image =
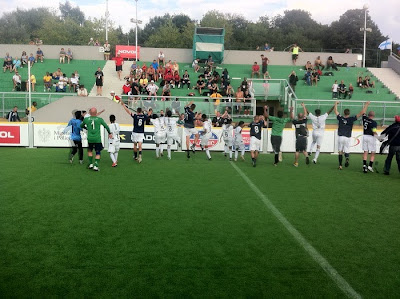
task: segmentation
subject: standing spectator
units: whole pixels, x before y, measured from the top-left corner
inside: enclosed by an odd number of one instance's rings
[[[131,93],[131,87],[130,82],[128,79],[123,86],[122,88],[123,92],[123,94],[128,95],[132,94]]]
[[[353,85],[350,83],[349,82],[349,85],[348,94],[350,100],[353,94],[354,90],[354,89]]]
[[[196,73],[198,72],[200,68],[199,63],[199,59],[197,58],[195,59],[194,60],[192,64],[192,68],[193,67],[195,73]]]
[[[102,96],[102,90],[104,79],[104,74],[99,66],[98,68],[94,75],[95,75],[96,79],[96,85],[97,89],[96,96]]]
[[[222,127],[222,126],[224,122],[224,118],[220,116],[222,115],[221,114],[218,110],[216,113],[216,116],[212,119],[212,123],[214,127]]]
[[[44,86],[44,91],[46,91],[46,88],[49,92],[51,91],[52,83],[52,76],[50,76],[49,72],[46,72],[46,74],[43,78]]]
[[[18,72],[17,70],[12,78],[13,84],[13,90],[11,91],[20,91],[21,89],[21,77]]]
[[[396,159],[398,167],[399,173],[400,171],[400,116],[396,115],[398,116],[395,116],[395,123],[394,123],[385,129],[381,134],[381,137],[383,134],[383,136],[387,135],[388,136],[389,152],[385,162],[384,171],[385,176],[390,174],[390,170],[393,157],[396,156]]]
[[[289,84],[293,91],[294,92],[295,92],[295,88],[297,84],[298,79],[298,75],[297,77],[295,70],[294,72],[294,69],[288,77],[289,77]]]
[[[71,49],[69,47],[66,53],[67,61],[68,59],[68,64],[70,64],[70,62],[73,58],[73,53]]]
[[[8,113],[7,118],[9,122],[14,122],[18,121],[21,122],[18,112],[18,107],[16,106],[14,106],[13,110],[12,110]]]
[[[246,77],[244,77],[244,79],[241,84],[241,91],[244,93],[247,89],[248,91],[248,82]]]
[[[21,55],[21,67],[22,67],[28,63],[28,57],[26,52],[24,50]]]
[[[60,63],[64,64],[65,62],[66,52],[63,47],[62,49],[61,47],[61,49],[59,53],[59,63],[62,64]]]
[[[210,72],[212,72],[214,64],[214,63],[213,59],[211,55],[209,55],[207,61],[207,65]]]
[[[115,94],[115,91],[111,91],[110,94],[113,102],[120,103],[121,101],[121,97],[119,97],[119,96]]]
[[[292,52],[292,61],[295,66],[299,55],[299,51],[304,52],[297,44],[298,43],[294,43],[292,47],[288,50]]]
[[[338,99],[338,87],[337,80],[335,80],[334,84],[332,86],[332,99]]]
[[[38,50],[36,52],[36,57],[35,62],[37,63],[40,58],[40,62],[43,63],[44,54],[43,52],[39,47]]]
[[[92,37],[91,37],[88,43],[88,46],[94,46],[94,41]]]
[[[115,62],[116,69],[117,75],[120,81],[121,80],[122,80],[121,76],[122,70],[122,66],[124,62],[124,59],[119,55],[121,54],[116,54],[118,55],[114,58]]]
[[[98,39],[96,39],[94,43],[94,46],[100,46],[100,43]]]
[[[84,85],[80,85],[78,91],[77,90],[77,95],[81,97],[87,97],[88,95],[87,89],[86,89]]]
[[[264,47],[264,51],[270,51],[271,48],[270,47],[268,43],[265,43]]]
[[[251,78],[255,77],[253,76],[256,75],[257,75],[258,79],[260,76],[260,68],[258,64],[257,65],[257,61],[256,63],[255,61],[252,67],[252,71]]]
[[[111,46],[108,42],[108,40],[106,40],[104,46],[103,45],[104,49],[104,58],[105,60],[109,60],[110,58],[111,50]]]
[[[261,54],[262,66],[262,74],[266,75],[264,74],[266,73],[268,68],[269,60],[266,56],[263,55],[265,54]]]
[[[163,52],[161,50],[160,53],[158,55],[158,61],[157,61],[160,66],[163,65],[161,66],[165,66],[165,56]]]

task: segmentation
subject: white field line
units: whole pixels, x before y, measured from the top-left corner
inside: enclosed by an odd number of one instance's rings
[[[319,264],[319,265],[345,294],[350,298],[362,298],[351,286],[337,271],[328,261],[328,260],[321,255],[286,218],[258,188],[252,182],[241,169],[232,162],[231,163],[232,166],[262,201],[272,213],[293,237],[306,252],[311,256],[313,260]]]

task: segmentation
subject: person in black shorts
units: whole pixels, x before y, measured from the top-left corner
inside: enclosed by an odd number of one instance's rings
[[[94,75],[95,75],[96,79],[96,85],[97,89],[96,96],[101,96],[102,94],[102,90],[104,78],[104,74],[99,66],[98,68]]]
[[[303,153],[306,158],[306,164],[309,164],[309,159],[307,151],[307,140],[308,134],[307,123],[307,119],[305,115],[307,114],[305,106],[303,106],[304,112],[305,113],[299,113],[298,115],[298,119],[292,122],[295,127],[296,141],[296,146],[295,161],[293,165],[298,168],[298,161],[300,152],[304,152]]]

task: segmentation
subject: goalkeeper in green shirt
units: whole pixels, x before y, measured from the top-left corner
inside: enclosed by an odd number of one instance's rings
[[[80,126],[87,129],[88,149],[89,166],[87,167],[95,171],[99,171],[99,164],[101,152],[103,148],[101,137],[101,125],[105,128],[109,134],[109,138],[113,138],[111,132],[108,126],[102,118],[96,116],[97,114],[97,109],[92,107],[89,111],[90,117],[84,118],[84,119]],[[96,154],[95,158],[95,162],[93,164],[93,149],[95,150]]]
[[[282,141],[282,134],[286,124],[287,123],[293,120],[294,117],[293,112],[293,107],[290,107],[290,118],[284,118],[283,115],[283,111],[278,111],[277,116],[277,117],[272,116],[268,115],[267,116],[268,119],[273,122],[271,136],[271,142],[272,146],[275,156],[274,166],[278,166],[277,165],[282,159],[281,153],[280,149]]]

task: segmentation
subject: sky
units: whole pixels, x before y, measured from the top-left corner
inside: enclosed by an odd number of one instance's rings
[[[137,4],[138,10],[138,19],[146,23],[151,17],[164,15],[165,13],[176,14],[183,13],[196,20],[200,20],[207,11],[215,9],[221,12],[226,12],[240,14],[249,20],[256,21],[259,16],[273,16],[279,14],[283,14],[284,10],[298,9],[302,9],[310,12],[313,19],[323,24],[329,24],[333,21],[338,20],[340,16],[349,9],[357,9],[362,8],[366,4],[369,8],[369,13],[373,21],[377,24],[384,36],[387,36],[397,42],[400,43],[400,0],[382,0],[378,1],[366,0],[309,0],[305,1],[297,0],[253,0],[248,2],[241,0],[173,0],[138,0]],[[134,24],[130,23],[130,19],[135,17],[135,0],[109,0],[109,11],[111,20],[117,25],[121,25],[126,33]],[[2,12],[9,12],[15,10],[17,7],[26,9],[43,6],[57,8],[59,1],[25,0],[0,0],[0,7],[3,7]],[[106,0],[69,0],[73,6],[79,5],[80,9],[84,12],[86,17],[99,17],[104,16],[106,8]]]

